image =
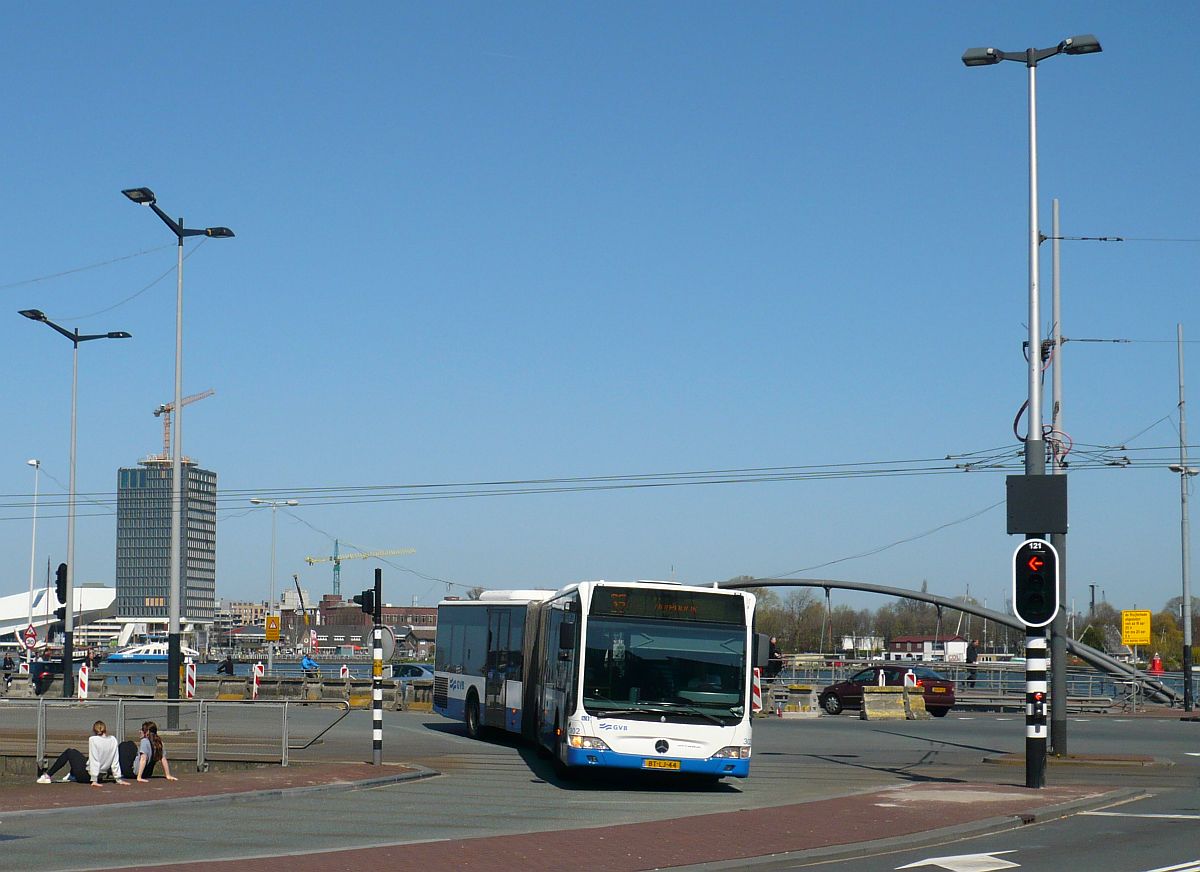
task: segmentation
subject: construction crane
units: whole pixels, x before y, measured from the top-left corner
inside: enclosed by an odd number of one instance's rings
[[[333,593],[340,596],[340,565],[342,560],[386,557],[393,556],[410,555],[417,552],[412,548],[361,552],[339,553],[339,541],[335,539],[333,554],[329,556],[316,557],[312,556],[304,558],[309,565],[327,562],[332,562],[334,575],[333,588]]]
[[[153,413],[155,417],[163,417],[163,451],[161,458],[165,460],[171,457],[170,435],[171,431],[171,415],[175,410],[174,402],[158,405]],[[182,398],[180,405],[184,406],[211,396],[216,392],[211,389]]]

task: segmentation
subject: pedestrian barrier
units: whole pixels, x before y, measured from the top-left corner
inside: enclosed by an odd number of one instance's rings
[[[897,686],[882,686],[863,686],[863,697],[860,718],[864,720],[903,720],[907,719],[906,707],[904,698],[905,688]]]

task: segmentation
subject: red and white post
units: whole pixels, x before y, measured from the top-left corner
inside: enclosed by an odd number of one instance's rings
[[[258,699],[261,680],[265,673],[264,663],[258,662],[253,665],[252,672],[251,699],[254,700]]]
[[[185,668],[185,697],[190,700],[195,698],[196,690],[196,663],[189,659],[186,663]]]
[[[90,670],[85,663],[79,667],[77,686],[77,695],[79,699],[88,699],[89,674]]]

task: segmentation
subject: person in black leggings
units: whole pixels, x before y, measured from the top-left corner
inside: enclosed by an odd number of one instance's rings
[[[103,721],[97,721],[93,726],[93,734],[89,739],[89,755],[86,759],[77,748],[66,748],[47,770],[39,776],[38,783],[50,783],[57,772],[65,766],[70,766],[70,775],[67,780],[73,780],[78,783],[99,786],[100,775],[106,770],[110,772],[117,784],[127,784],[122,778],[123,770],[118,758],[119,746],[115,738],[108,735],[106,726]]]

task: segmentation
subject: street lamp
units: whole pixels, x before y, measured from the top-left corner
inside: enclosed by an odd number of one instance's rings
[[[271,500],[259,498],[250,498],[250,504],[271,506],[272,522],[271,549],[268,612],[273,614],[275,593],[276,555],[276,517],[277,509],[281,506],[295,506],[300,503],[295,499],[281,500]],[[268,645],[268,656],[267,673],[272,674],[275,644],[272,640]]]
[[[29,459],[26,464],[34,468],[34,483],[32,537],[29,584],[28,620],[27,627],[33,627],[33,594],[35,570],[37,529],[38,490],[40,467],[40,459]],[[29,673],[32,674],[32,658],[33,648],[29,646],[26,650],[26,658],[28,665]]]
[[[122,331],[81,335],[78,328],[70,331],[53,322],[40,309],[19,310],[21,316],[44,323],[73,343],[73,361],[69,473],[66,596],[64,617],[63,672],[63,697],[71,697],[74,683],[73,662],[74,600],[73,590],[74,560],[76,474],[76,428],[78,349],[81,342],[102,339],[130,339],[132,334]],[[37,461],[28,461],[36,470],[39,465]],[[36,513],[35,509],[35,537],[36,533]],[[31,565],[31,588],[33,570]]]
[[[1180,427],[1180,463],[1170,465],[1168,469],[1180,475],[1181,497],[1181,535],[1182,599],[1183,647],[1182,656],[1184,711],[1190,712],[1194,709],[1192,664],[1192,615],[1190,585],[1190,529],[1188,507],[1188,478],[1200,474],[1200,469],[1187,466],[1187,440],[1184,383],[1183,325],[1177,324]]]
[[[1045,455],[1041,387],[1041,354],[1038,250],[1040,239],[1038,215],[1036,108],[1036,69],[1039,62],[1059,54],[1080,55],[1100,52],[1102,48],[1095,35],[1085,34],[1067,38],[1054,47],[1043,49],[1029,48],[1022,52],[1005,52],[992,47],[968,48],[961,57],[967,67],[994,65],[1004,60],[1022,62],[1028,67],[1029,187],[1029,223],[1028,236],[1029,291],[1028,312],[1029,333],[1028,398],[1028,430],[1025,445],[1025,476],[1045,476]],[[1052,625],[1052,647],[1050,662],[1052,670],[1051,728],[1056,754],[1066,755],[1066,673],[1065,619],[1060,610]],[[1026,787],[1041,788],[1045,784],[1046,722],[1037,723],[1027,714],[1026,767]],[[1027,636],[1027,646],[1034,644],[1036,653],[1027,653],[1027,694],[1035,693],[1035,686],[1045,693],[1044,670],[1033,670],[1028,664],[1044,662],[1045,638],[1041,631],[1035,637],[1031,629]],[[1064,579],[1059,590],[1060,601],[1066,601]],[[1041,536],[1045,531],[1025,531],[1031,536]],[[1041,680],[1033,678],[1035,671],[1042,676]]]
[[[180,601],[182,518],[183,487],[182,482],[182,419],[183,415],[182,386],[183,284],[183,242],[185,237],[202,236],[213,238],[229,238],[234,236],[233,231],[225,227],[212,227],[204,229],[185,229],[183,217],[173,221],[157,204],[154,192],[147,187],[124,189],[123,194],[133,203],[150,207],[177,237],[177,288],[174,408],[175,419],[172,440],[172,480],[168,638],[168,680],[167,695],[169,699],[178,699],[180,695]],[[173,727],[178,715],[176,708],[170,706],[168,714],[169,726]]]

